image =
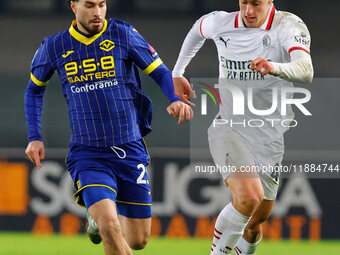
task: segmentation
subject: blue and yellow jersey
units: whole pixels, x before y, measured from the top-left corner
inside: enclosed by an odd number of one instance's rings
[[[171,102],[180,100],[175,95],[170,70],[165,66],[155,50],[150,46],[134,27],[127,23],[112,18],[105,22],[101,32],[91,37],[87,37],[76,30],[74,21],[69,29],[50,37],[46,37],[37,51],[32,62],[30,80],[26,90],[25,101],[26,118],[28,129],[29,141],[42,140],[40,133],[40,126],[42,103],[45,87],[56,69],[62,82],[62,88],[68,106],[70,123],[72,132],[71,137],[71,143],[97,147],[104,147],[122,144],[137,140],[151,131],[152,105],[149,99],[142,91],[138,68],[154,78]]]

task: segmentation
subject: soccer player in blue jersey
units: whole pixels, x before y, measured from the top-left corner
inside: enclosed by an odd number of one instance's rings
[[[179,118],[178,123],[191,119],[192,113],[190,106],[186,105],[175,95],[171,72],[163,63],[156,52],[130,24],[113,19],[106,20],[106,0],[73,0],[70,4],[76,18],[68,29],[50,37],[46,37],[37,51],[32,62],[30,79],[25,93],[25,108],[29,142],[26,153],[30,160],[40,168],[45,155],[40,129],[41,113],[45,86],[56,69],[61,80],[63,92],[68,106],[71,130],[70,147],[66,162],[77,191],[75,195],[77,203],[87,208],[89,223],[88,231],[92,241],[98,243],[103,240],[105,254],[132,254],[131,249],[141,249],[145,247],[150,233],[151,223],[151,194],[146,169],[149,159],[142,137],[151,132],[152,105],[149,99],[142,91],[138,68],[151,76],[160,86],[163,92],[169,98],[170,106],[166,109],[170,115]]]

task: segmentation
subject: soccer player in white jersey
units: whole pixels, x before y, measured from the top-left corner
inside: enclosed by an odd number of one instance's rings
[[[249,88],[258,88],[253,90],[253,103],[257,109],[267,109],[271,106],[273,93],[285,87],[293,87],[292,81],[311,83],[313,76],[313,68],[310,53],[310,34],[304,22],[298,17],[290,13],[276,10],[272,0],[239,0],[240,11],[230,13],[222,11],[213,12],[202,17],[193,25],[184,42],[173,72],[176,94],[182,98],[186,103],[191,104],[189,99],[194,97],[194,92],[188,81],[183,76],[186,67],[207,39],[213,39],[218,50],[220,83],[239,88],[245,91]],[[282,114],[282,109],[277,109],[267,116],[256,116],[247,109],[242,116],[234,116],[232,110],[232,98],[229,90],[220,85],[219,91],[221,96],[222,102],[219,113],[208,131],[209,146],[215,164],[222,166],[227,164],[239,169],[235,172],[222,172],[222,177],[232,193],[232,202],[225,206],[217,218],[211,250],[211,255],[222,254],[230,254],[234,249],[236,254],[255,254],[258,245],[262,238],[262,223],[266,221],[270,215],[276,198],[278,186],[278,176],[272,173],[259,173],[254,170],[256,178],[240,172],[245,168],[252,169],[256,166],[264,165],[271,166],[280,165],[284,152],[283,133],[289,128],[280,124],[281,120],[294,118],[294,112],[287,106],[286,115]],[[242,126],[214,125],[217,120],[227,120],[240,121],[242,117],[245,121],[255,118],[263,121],[264,125],[260,128],[251,128]],[[280,121],[270,123],[264,119],[276,119]]]

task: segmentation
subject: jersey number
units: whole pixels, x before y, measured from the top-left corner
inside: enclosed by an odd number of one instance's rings
[[[137,184],[147,184],[149,183],[148,180],[145,180],[143,179],[146,172],[146,168],[143,164],[139,164],[137,167],[137,168],[142,170],[141,174],[140,175],[137,180]]]
[[[66,75],[68,76],[77,74],[79,71],[79,69],[83,69],[83,72],[86,73],[93,72],[97,70],[97,66],[100,66],[103,70],[107,70],[112,69],[116,66],[114,64],[114,60],[113,56],[105,56],[100,59],[100,63],[96,63],[94,58],[88,59],[86,59],[82,61],[82,65],[78,66],[77,62],[71,62],[66,64],[65,67]]]

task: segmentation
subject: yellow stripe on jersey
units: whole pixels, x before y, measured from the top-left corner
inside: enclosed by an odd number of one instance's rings
[[[31,73],[30,77],[33,82],[38,86],[45,86],[48,82],[49,81],[44,82],[40,81],[34,77],[35,76]]]
[[[161,59],[159,58],[157,59],[145,69],[143,70],[146,74],[150,74],[151,73],[158,67],[163,63]]]
[[[129,204],[134,205],[141,205],[148,206],[153,204],[150,203],[139,203],[131,202],[121,201],[117,200],[117,203]]]
[[[69,33],[77,40],[85,44],[86,45],[88,45],[92,43],[104,33],[107,28],[108,23],[106,19],[104,20],[104,24],[101,32],[89,38],[79,33],[74,27],[76,24],[76,20],[73,21],[69,29]]]

